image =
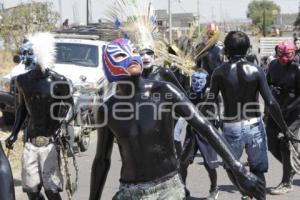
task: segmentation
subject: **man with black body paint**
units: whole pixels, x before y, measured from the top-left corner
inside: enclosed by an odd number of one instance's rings
[[[103,127],[98,129],[98,141],[96,154],[92,168],[90,192],[90,200],[98,200],[101,196],[110,166],[114,137],[119,146],[122,161],[122,165],[119,192],[117,192],[113,198],[114,200],[123,199],[141,199],[146,197],[154,199],[183,199],[185,198],[183,185],[179,177],[174,147],[173,136],[173,121],[172,110],[181,117],[185,117],[188,123],[196,129],[215,149],[228,165],[237,185],[243,191],[250,196],[253,196],[259,199],[264,195],[265,191],[263,182],[255,176],[247,171],[245,167],[236,159],[226,141],[222,138],[214,127],[200,114],[194,106],[180,90],[170,83],[158,81],[148,80],[141,78],[142,68],[142,61],[132,43],[126,39],[118,39],[109,43],[103,50],[103,62],[106,76],[110,82],[118,82],[116,95],[113,96],[105,102],[98,109],[98,116],[99,123],[106,121]],[[144,103],[144,106],[139,107],[139,117],[137,120],[132,112],[132,106]],[[159,114],[160,120],[156,120],[157,115],[154,111],[152,105],[159,109]],[[160,99],[149,98],[156,93],[160,94]],[[126,83],[120,82],[126,80]],[[148,103],[152,104],[147,107]]]
[[[234,151],[237,158],[240,158],[245,147],[248,156],[248,160],[250,171],[260,178],[265,182],[265,178],[264,174],[268,169],[267,146],[267,138],[259,107],[258,94],[260,93],[265,102],[265,104],[269,109],[269,113],[276,123],[287,137],[291,137],[292,135],[287,126],[284,120],[278,104],[274,98],[268,86],[264,71],[259,67],[245,60],[246,53],[250,45],[250,41],[248,37],[245,33],[238,31],[231,31],[226,37],[224,43],[225,54],[228,58],[228,62],[224,62],[221,66],[216,69],[212,75],[210,91],[212,98],[207,99],[207,102],[215,102],[220,91],[223,98],[224,106],[224,116],[222,120],[223,132],[226,139]],[[233,172],[227,171],[233,182],[235,181]],[[210,106],[204,106],[201,110],[204,114]],[[242,199],[248,199],[245,190]],[[265,195],[257,199],[266,199]]]

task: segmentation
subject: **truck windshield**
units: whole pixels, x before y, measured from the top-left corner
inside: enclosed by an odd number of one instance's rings
[[[56,58],[56,63],[64,64],[66,63],[83,66],[90,67],[97,67],[99,58],[98,46],[94,45],[90,45],[73,43],[57,43],[56,46],[57,55]]]

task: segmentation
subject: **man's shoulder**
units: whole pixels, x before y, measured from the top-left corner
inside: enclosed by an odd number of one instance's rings
[[[214,72],[216,75],[221,73],[228,72],[232,71],[233,70],[237,70],[234,68],[238,67],[236,68],[242,67],[241,69],[245,70],[252,73],[259,73],[263,72],[261,69],[261,67],[253,63],[246,61],[242,61],[240,62],[234,63],[224,62],[223,64],[216,68]]]
[[[300,64],[295,62],[292,63],[292,64],[297,71],[298,72],[300,72]]]
[[[178,90],[179,91],[181,90],[173,83],[168,81],[162,80],[151,80],[147,79],[146,81],[145,79],[145,89],[148,88],[149,88],[151,92],[160,92],[164,93],[165,92],[174,91],[174,92]]]
[[[53,80],[62,81],[66,81],[67,79],[65,76],[58,73],[50,69],[49,70],[49,76],[51,76]]]
[[[16,78],[16,81],[17,83],[21,83],[29,79],[30,77],[30,75],[31,71],[18,75]]]
[[[156,88],[164,87],[167,83],[166,81],[162,80],[156,80],[148,79],[144,79],[145,87],[149,87]]]
[[[246,74],[252,74],[263,75],[261,74],[265,75],[263,69],[259,66],[251,62],[247,61],[246,61],[242,63],[243,69],[244,70]]]
[[[153,73],[168,74],[173,73],[172,70],[166,67],[158,66],[154,66],[154,68]]]

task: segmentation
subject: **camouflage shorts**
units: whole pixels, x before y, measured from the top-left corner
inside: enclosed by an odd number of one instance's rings
[[[52,143],[46,146],[41,147],[37,147],[30,143],[26,142],[23,152],[22,159],[22,184],[24,192],[36,192],[40,190],[43,185],[45,190],[50,190],[56,193],[62,191],[63,183],[63,177],[61,172],[59,163],[58,158],[58,154],[55,145]]]
[[[113,200],[181,200],[185,199],[184,185],[183,184],[178,174],[177,174],[164,181],[159,183],[149,182],[138,184],[121,184],[118,192],[114,195]]]

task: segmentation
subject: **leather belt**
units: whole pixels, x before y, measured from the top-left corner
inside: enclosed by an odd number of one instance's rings
[[[34,138],[30,138],[28,139],[30,143],[31,143],[35,146],[37,147],[41,147],[49,145],[49,144],[54,142],[54,141],[53,137],[38,136]]]
[[[261,122],[261,118],[259,117],[257,118],[252,118],[247,120],[243,120],[234,122],[225,122],[224,121],[223,126],[238,126],[242,124],[245,125],[255,125]]]

